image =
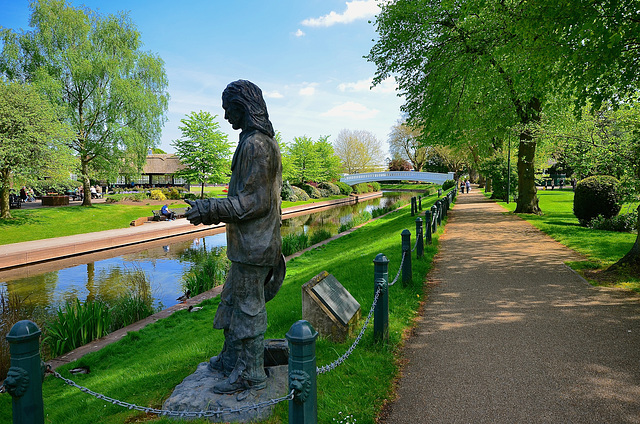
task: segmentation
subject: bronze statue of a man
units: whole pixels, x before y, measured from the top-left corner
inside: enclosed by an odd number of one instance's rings
[[[265,387],[267,377],[264,370],[264,336],[267,326],[267,316],[265,306],[265,285],[267,289],[267,300],[275,294],[284,276],[284,262],[281,252],[281,204],[282,170],[281,157],[278,145],[274,138],[274,132],[260,88],[245,79],[229,83],[222,95],[222,106],[225,111],[225,117],[234,129],[242,129],[231,166],[232,174],[230,179],[227,198],[187,201],[192,206],[186,213],[187,218],[193,225],[226,222],[227,254],[232,263],[221,294],[221,300],[214,319],[214,328],[224,330],[225,341],[221,352],[210,360],[209,365],[211,369],[223,372],[229,378],[213,387],[215,393],[232,393],[249,389],[259,390]]]

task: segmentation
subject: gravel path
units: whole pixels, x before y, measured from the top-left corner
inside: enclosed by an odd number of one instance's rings
[[[402,372],[396,399],[389,407],[387,423],[640,423],[640,302],[636,297],[614,290],[593,288],[565,265],[565,261],[581,259],[578,255],[543,234],[526,222],[505,212],[501,207],[486,199],[476,190],[458,197],[441,240],[441,250],[429,279],[433,287],[413,335],[407,341],[404,352],[407,363]]]

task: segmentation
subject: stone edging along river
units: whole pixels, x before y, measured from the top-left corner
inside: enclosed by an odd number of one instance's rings
[[[192,225],[185,219],[180,219],[173,221],[149,222],[143,225],[76,235],[17,243],[0,246],[0,270],[2,270],[59,259],[66,258],[103,251],[109,249],[120,248],[146,242],[161,240],[166,243],[166,238],[197,234],[204,236],[224,232],[224,223],[208,226],[200,225],[196,226]],[[306,204],[283,209],[282,214],[283,219],[324,210],[340,205],[357,203],[362,200],[369,199],[382,196],[382,192],[375,192],[333,200]]]

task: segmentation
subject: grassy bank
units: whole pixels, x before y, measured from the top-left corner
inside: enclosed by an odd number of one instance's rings
[[[605,284],[640,291],[640,283],[631,278],[623,277],[614,281],[604,281],[597,272],[606,268],[624,256],[631,248],[636,238],[636,234],[597,230],[580,226],[578,220],[573,213],[573,190],[543,190],[538,192],[539,204],[543,214],[539,215],[519,214],[519,216],[564,245],[584,255],[588,259],[584,262],[568,263],[571,267],[583,273],[586,278],[597,284]],[[511,213],[515,210],[516,204],[512,202],[509,204],[501,201],[497,202]],[[638,205],[630,205],[632,209]],[[626,210],[626,206],[622,209]]]
[[[136,332],[131,332],[122,340],[59,370],[64,377],[71,377],[67,370],[80,365],[91,367],[91,374],[72,376],[76,382],[93,390],[124,401],[159,408],[175,387],[200,364],[219,351],[223,342],[222,332],[211,330],[211,324],[219,299],[202,302],[203,309],[196,313],[182,311]],[[433,245],[425,248],[425,257],[419,260],[413,255],[413,284],[405,288],[399,283],[389,289],[389,343],[384,345],[374,344],[372,326],[368,329],[358,347],[346,362],[336,369],[318,377],[318,422],[327,423],[340,416],[351,415],[359,423],[373,423],[378,412],[392,392],[392,383],[398,372],[398,364],[394,354],[400,346],[403,332],[411,326],[424,296],[423,280],[431,266],[437,243],[437,234]],[[301,285],[323,270],[333,274],[361,304],[363,317],[368,313],[373,299],[373,260],[377,253],[383,253],[390,259],[389,272],[390,280],[396,275],[401,259],[401,231],[406,228],[414,232],[416,219],[410,215],[409,208],[404,208],[378,219],[343,237],[290,261],[284,285],[276,298],[267,304],[269,321],[266,338],[282,338],[294,322],[301,318]],[[145,422],[171,423],[175,421],[121,408],[96,399],[49,376],[44,384],[45,413],[49,422],[100,423]],[[354,340],[339,345],[320,337],[317,343],[317,364],[321,366],[332,362],[344,353]],[[274,417],[268,420],[270,424],[287,422],[287,402],[277,405]],[[7,396],[0,396],[0,422],[9,421],[11,399]],[[436,199],[432,196],[426,203],[430,205]]]

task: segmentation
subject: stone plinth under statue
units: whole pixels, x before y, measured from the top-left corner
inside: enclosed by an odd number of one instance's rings
[[[265,340],[265,369],[267,376],[266,388],[259,390],[250,389],[232,394],[217,394],[213,392],[213,387],[228,378],[223,372],[212,370],[209,366],[209,362],[200,363],[195,372],[184,379],[174,390],[172,394],[164,403],[162,409],[173,411],[195,412],[221,410],[236,410],[285,396],[289,392],[288,383],[288,350],[287,343],[284,339]],[[272,414],[274,406],[270,405],[241,412],[229,412],[207,418],[211,422],[252,422],[266,419]]]

